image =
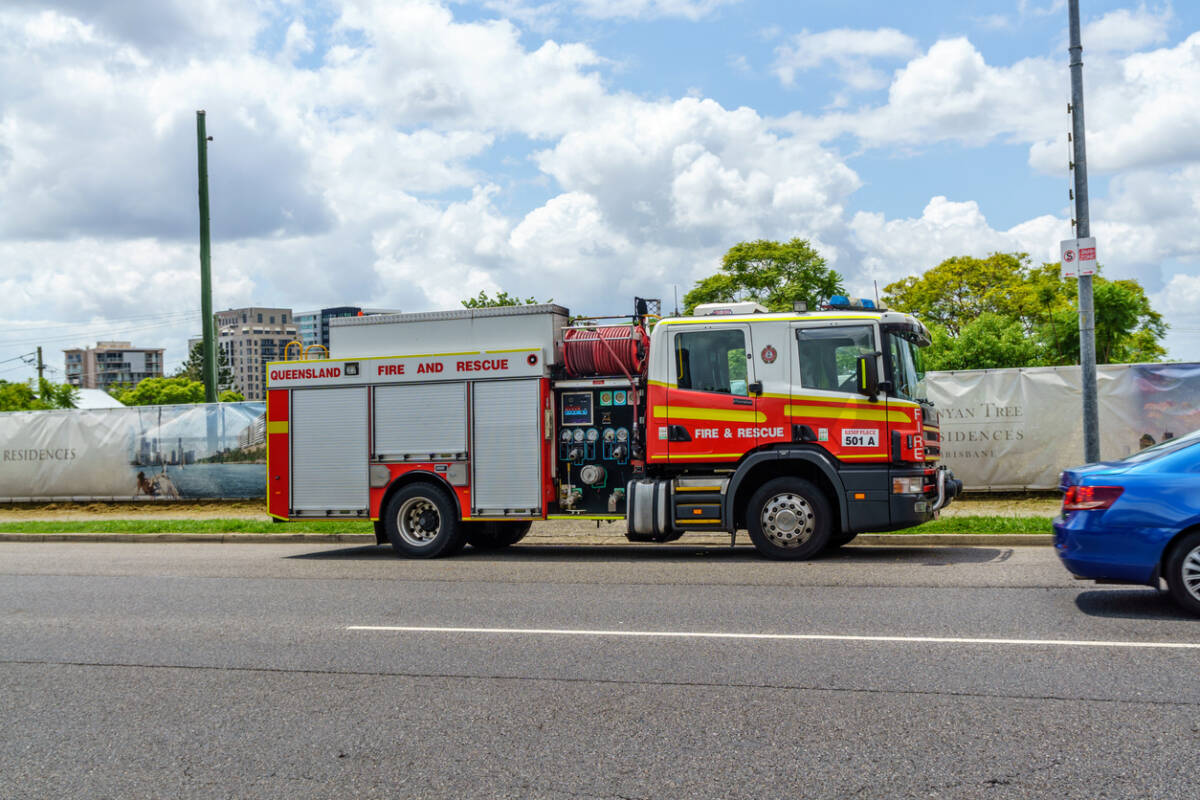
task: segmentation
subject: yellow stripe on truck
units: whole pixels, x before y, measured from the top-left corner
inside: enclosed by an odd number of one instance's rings
[[[654,406],[653,412],[656,417],[674,419],[728,422],[762,423],[768,421],[765,413],[753,410],[713,409],[672,406]]]
[[[289,433],[289,425],[288,421],[272,421],[266,423],[266,433],[268,434]]]
[[[912,421],[904,412],[896,410],[875,408],[871,409],[859,407],[841,407],[786,404],[785,409],[785,414],[792,417],[830,419],[854,421],[872,421],[905,423]]]

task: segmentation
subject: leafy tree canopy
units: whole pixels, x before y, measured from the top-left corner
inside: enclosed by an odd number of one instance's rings
[[[920,276],[909,277],[885,287],[883,299],[892,308],[914,314],[929,326],[935,343],[925,352],[929,369],[972,369],[1079,364],[1078,303],[1076,281],[1061,278],[1060,265],[1052,262],[1033,267],[1026,253],[995,253],[984,259],[962,256],[950,258]],[[1134,279],[1110,281],[1097,275],[1094,279],[1094,305],[1096,320],[1097,359],[1099,363],[1159,362],[1166,354],[1160,342],[1168,329],[1160,314],[1152,308],[1144,290]]]
[[[539,304],[539,302],[552,303],[552,299],[544,301],[539,301],[532,297],[522,299],[511,295],[504,291],[499,291],[493,296],[489,296],[486,292],[481,290],[478,295],[461,301],[463,307],[471,309],[495,307]]]
[[[43,378],[39,380],[37,393],[29,383],[0,381],[0,411],[43,410],[75,407],[78,395],[77,389],[67,384],[57,384]]]
[[[686,312],[691,313],[698,304],[718,302],[756,301],[773,311],[791,311],[796,301],[805,301],[812,307],[832,295],[844,293],[841,275],[826,266],[826,262],[807,240],[794,238],[786,243],[764,240],[737,243],[725,254],[718,273],[702,280],[684,296]]]
[[[165,405],[189,403],[205,403],[204,383],[198,381],[194,381],[182,376],[161,378],[147,378],[139,382],[136,387],[114,387],[110,389],[110,394],[126,406],[157,405]]]

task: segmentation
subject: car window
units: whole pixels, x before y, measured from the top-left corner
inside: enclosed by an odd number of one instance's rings
[[[682,332],[675,335],[674,355],[678,388],[747,396],[747,356],[744,330],[739,329],[714,330]]]
[[[797,329],[800,382],[804,388],[854,393],[857,389],[856,372],[858,355],[875,352],[874,339],[870,326],[837,326],[831,327]]]

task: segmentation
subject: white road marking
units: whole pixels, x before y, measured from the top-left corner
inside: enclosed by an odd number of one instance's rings
[[[832,641],[991,645],[1125,648],[1200,649],[1199,642],[1146,642],[1124,641],[951,637],[819,634],[792,634],[713,632],[607,630],[412,626],[347,626],[346,630],[367,631],[432,633],[464,633],[520,635],[667,638],[766,640],[795,641]]]

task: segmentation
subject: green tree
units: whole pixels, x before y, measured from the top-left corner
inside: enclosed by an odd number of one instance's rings
[[[926,355],[931,369],[971,369],[1078,364],[1079,360],[1078,306],[1076,281],[1062,278],[1059,264],[1051,262],[1034,267],[1026,253],[995,253],[984,259],[963,256],[950,258],[920,276],[909,277],[885,287],[883,299],[891,308],[912,313],[929,326],[935,342]],[[1144,290],[1135,280],[1110,281],[1096,275],[1094,287],[1098,363],[1126,363],[1161,360],[1166,354],[1160,343],[1167,329],[1161,315],[1152,308]]]
[[[109,393],[126,406],[157,405],[165,405],[189,403],[203,403],[205,399],[204,383],[191,380],[183,376],[159,378],[147,378],[138,383],[136,387],[113,387]]]
[[[933,344],[926,352],[926,370],[993,369],[997,368],[1034,366],[1040,363],[1042,351],[1037,342],[1027,336],[1020,323],[1015,319],[991,312],[985,312],[980,317],[967,323],[955,337],[944,327],[935,323],[930,327]]]
[[[702,280],[683,297],[686,310],[690,314],[698,304],[719,302],[755,301],[774,311],[790,311],[796,301],[804,301],[814,308],[820,300],[845,292],[840,274],[826,266],[826,262],[807,240],[795,238],[786,243],[764,240],[737,243],[724,256],[718,273]]]
[[[0,411],[42,410],[66,408],[75,408],[78,397],[78,389],[67,384],[57,384],[43,378],[39,380],[36,394],[29,383],[11,382],[0,380]]]
[[[476,297],[466,299],[461,301],[462,305],[466,308],[472,309],[496,307],[540,304],[534,297],[530,297],[522,299],[510,295],[504,291],[497,292],[495,296],[490,296],[482,289]],[[552,299],[543,302],[550,303]]]
[[[192,346],[187,359],[180,368],[170,377],[185,377],[191,380],[203,383],[204,379],[203,368],[203,351],[202,342],[197,342]],[[233,382],[233,377],[229,365],[228,357],[223,347],[216,347],[218,367],[217,387],[230,386]]]
[[[229,389],[228,389],[221,392],[218,398],[218,402],[224,403],[231,402],[243,402],[245,399],[244,395],[239,392]]]

